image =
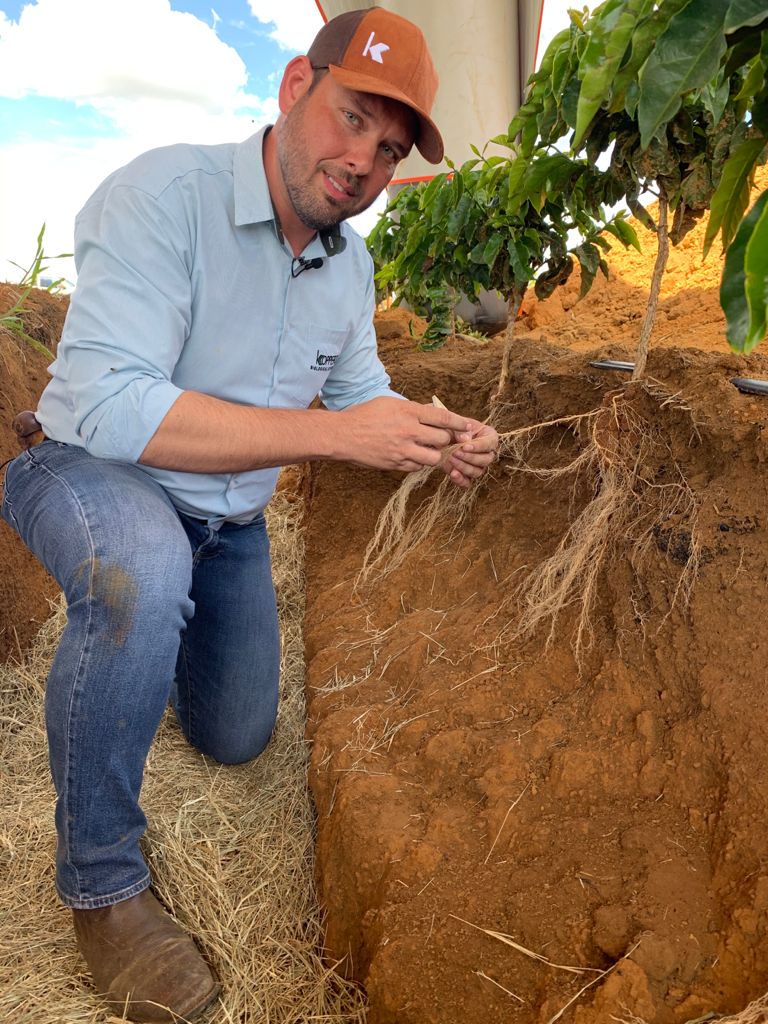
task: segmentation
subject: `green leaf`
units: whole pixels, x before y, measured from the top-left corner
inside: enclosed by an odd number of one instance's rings
[[[469,254],[469,260],[475,264],[480,264],[484,262],[485,245],[488,243],[484,240],[477,243],[472,249]]]
[[[578,66],[573,47],[569,39],[568,45],[563,45],[555,56],[551,77],[551,85],[552,91],[556,97],[560,99],[564,87],[576,71]]]
[[[728,250],[726,256],[721,284],[720,295],[721,302],[727,321],[726,336],[730,346],[738,352],[748,352],[747,343],[749,338],[750,310],[747,302],[745,261],[747,245],[752,235],[755,226],[768,205],[768,191],[762,194],[742,221]]]
[[[743,350],[748,353],[765,338],[768,326],[768,210],[763,209],[754,226],[746,245],[744,266],[745,274],[745,292],[749,315],[749,327]]]
[[[573,77],[569,81],[563,92],[561,103],[561,112],[566,124],[571,128],[575,128],[578,114],[578,103],[581,85],[577,78]]]
[[[419,209],[424,210],[429,210],[434,197],[437,192],[445,182],[447,177],[445,173],[440,173],[433,178],[426,186],[421,193],[419,197]],[[398,197],[403,195],[402,191]]]
[[[636,231],[628,222],[621,218],[616,218],[613,222],[606,225],[605,230],[615,237],[627,247],[631,246],[639,252],[642,251]]]
[[[768,83],[761,90],[753,99],[751,114],[752,123],[763,135],[768,138]]]
[[[651,0],[629,0],[609,11],[602,11],[602,17],[598,18],[596,13],[587,25],[590,30],[589,42],[579,65],[579,75],[581,83],[577,108],[576,126],[572,146],[577,149],[593,117],[603,104],[610,101],[614,78],[625,56],[639,19],[644,16],[653,5]]]
[[[528,165],[528,161],[521,156],[519,156],[511,162],[508,177],[508,194],[506,211],[509,216],[518,210],[524,198],[524,192],[520,187],[526,173]]]
[[[747,65],[760,50],[761,38],[759,34],[753,32],[740,39],[727,52],[723,67],[723,75],[727,78]]]
[[[556,153],[549,156],[543,156],[531,161],[527,167],[525,176],[521,187],[524,195],[537,210],[541,210],[544,201],[550,195],[556,195],[565,185],[574,174],[578,166],[563,153]]]
[[[723,249],[727,248],[733,238],[739,223],[748,205],[754,167],[761,152],[765,145],[765,139],[749,139],[737,147],[730,156],[724,166],[720,182],[712,198],[710,215],[704,241],[704,257],[706,257],[719,231],[722,231]]]
[[[751,99],[759,90],[763,84],[765,76],[765,69],[758,55],[753,60],[750,68],[739,92],[734,98],[736,102],[743,99]]]
[[[721,70],[718,76],[702,88],[702,101],[711,116],[713,124],[718,124],[722,118],[730,98],[730,78]]]
[[[760,24],[768,18],[768,9],[764,0],[732,0],[727,8],[724,23],[724,32],[729,34],[741,28]]]
[[[673,17],[651,53],[640,74],[640,94],[638,112],[642,148],[647,148],[660,129],[670,121],[680,107],[683,94],[704,85],[717,74],[720,61],[727,48],[723,28],[726,10],[722,0],[691,0],[688,4]]]
[[[461,197],[455,208],[451,212],[448,217],[446,227],[446,238],[457,243],[465,227],[472,208],[473,202],[472,196],[465,192]]]
[[[655,223],[645,207],[641,204],[637,198],[627,195],[627,203],[632,214],[646,229],[655,233],[657,229]]]
[[[518,281],[528,281],[532,279],[533,275],[530,269],[530,263],[531,253],[522,242],[514,239],[510,239],[507,244],[507,250],[509,257],[514,279]]]
[[[572,251],[579,261],[581,272],[581,286],[579,296],[579,300],[585,297],[591,288],[599,268],[601,259],[599,251],[595,245],[585,242],[578,246]]]
[[[613,86],[613,102],[611,108],[612,112],[626,110],[633,117],[636,98],[627,105],[627,91],[631,88],[635,93],[637,80],[640,71],[671,19],[690,0],[667,0],[646,19],[639,22],[633,35],[630,58],[621,68],[617,74]]]
[[[489,240],[486,245],[483,262],[490,268],[492,268],[501,249],[504,243],[504,237],[502,233],[495,233]]]
[[[431,222],[434,227],[445,220],[449,209],[455,199],[455,193],[448,182],[444,182],[442,186],[438,191],[431,206]]]
[[[414,253],[423,243],[425,234],[424,228],[422,223],[418,223],[410,228],[408,232],[405,246],[402,255],[402,259],[406,259]]]

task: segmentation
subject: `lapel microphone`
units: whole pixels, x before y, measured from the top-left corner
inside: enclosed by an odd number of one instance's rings
[[[319,257],[308,259],[301,257],[293,258],[291,272],[292,278],[296,278],[303,272],[310,269],[319,269],[323,264],[323,259]]]

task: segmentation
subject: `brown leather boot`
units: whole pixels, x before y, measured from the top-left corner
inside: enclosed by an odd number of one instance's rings
[[[219,987],[193,941],[165,911],[149,889],[136,896],[108,907],[91,910],[73,910],[74,925],[78,946],[91,971],[95,986],[115,1012],[137,1022],[188,1022],[200,1014],[216,997]]]

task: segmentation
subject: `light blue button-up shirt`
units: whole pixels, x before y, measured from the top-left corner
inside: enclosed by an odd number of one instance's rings
[[[293,258],[276,225],[262,158],[263,130],[242,143],[207,147],[178,145],[148,152],[106,179],[76,218],[75,243],[78,277],[49,385],[40,399],[37,416],[48,438],[84,447],[95,456],[135,463],[172,405],[184,390],[194,390],[231,402],[266,408],[306,408],[319,393],[325,406],[334,411],[390,393],[389,379],[375,351],[373,265],[362,239],[348,225],[341,225],[347,248],[329,258],[318,236],[303,250],[304,259],[323,258],[323,265],[291,277]],[[267,469],[231,474],[199,474],[142,467],[164,487],[178,509],[211,523],[248,521],[269,502],[279,470]]]

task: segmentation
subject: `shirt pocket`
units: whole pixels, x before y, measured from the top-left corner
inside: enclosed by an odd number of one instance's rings
[[[287,398],[292,407],[308,407],[320,392],[341,353],[347,338],[347,331],[308,323],[302,339],[288,365],[282,372],[278,390],[278,396]]]

